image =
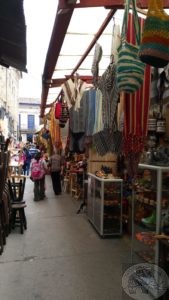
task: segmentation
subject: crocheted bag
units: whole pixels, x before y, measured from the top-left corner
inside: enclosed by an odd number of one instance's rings
[[[120,91],[124,91],[127,93],[132,93],[138,90],[141,86],[143,82],[145,65],[144,63],[139,60],[138,54],[140,42],[140,25],[138,16],[136,8],[136,0],[126,0],[125,8],[122,27],[121,38],[121,44],[118,50],[117,73],[117,84]],[[127,37],[128,17],[129,13],[130,3],[132,3],[132,7],[134,20],[134,28],[136,36],[136,46],[126,41]]]
[[[142,61],[148,64],[157,68],[161,68],[168,64],[169,60],[169,17],[166,13],[163,8],[163,0],[149,0],[149,3],[147,17],[145,21],[143,31],[141,44],[140,45],[139,56]]]

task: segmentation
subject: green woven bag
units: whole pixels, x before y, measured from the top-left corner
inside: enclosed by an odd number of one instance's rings
[[[145,65],[140,59],[138,55],[140,42],[140,25],[136,8],[136,0],[126,0],[125,8],[122,27],[121,38],[121,44],[118,50],[117,73],[117,83],[119,90],[128,93],[132,93],[138,90],[141,86],[143,82]],[[129,13],[130,3],[132,3],[132,7],[134,20],[134,26],[136,37],[136,46],[126,41],[127,33],[128,21],[128,17]]]
[[[149,3],[147,15],[144,25],[140,47],[139,56],[140,56],[140,60],[147,64],[148,64],[157,68],[162,68],[169,63],[169,15],[164,11],[163,6],[163,0],[149,0]]]

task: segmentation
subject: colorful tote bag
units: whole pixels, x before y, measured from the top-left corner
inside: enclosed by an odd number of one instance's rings
[[[166,13],[163,8],[163,0],[149,0],[148,11],[143,30],[142,39],[139,52],[139,56],[142,62],[148,64],[157,68],[161,68],[167,65],[169,61],[169,17]]]
[[[117,83],[119,90],[128,93],[132,93],[138,90],[141,86],[143,82],[145,65],[144,63],[139,60],[138,54],[140,42],[140,27],[139,20],[136,8],[136,0],[126,0],[125,8],[122,27],[121,38],[121,44],[118,50],[117,73]],[[136,45],[128,42],[126,37],[127,33],[128,25],[128,19],[129,13],[130,3],[132,3],[134,22],[134,27],[136,38]]]

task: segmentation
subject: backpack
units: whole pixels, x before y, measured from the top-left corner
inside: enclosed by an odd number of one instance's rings
[[[42,162],[40,159],[39,161],[35,160],[33,162],[32,160],[31,172],[31,176],[32,180],[37,180],[41,179],[44,175],[45,174],[44,169],[42,163]]]

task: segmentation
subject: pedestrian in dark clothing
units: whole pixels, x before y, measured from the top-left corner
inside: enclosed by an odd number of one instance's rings
[[[49,160],[49,164],[51,173],[52,184],[53,186],[53,190],[55,194],[56,195],[60,195],[62,191],[61,190],[61,175],[62,169],[64,162],[64,160],[62,156],[60,155],[59,150],[54,150],[52,155]]]
[[[23,148],[24,154],[25,154],[25,158],[23,167],[23,171],[24,175],[25,175],[29,176],[30,166],[32,157],[31,154],[30,154],[28,149],[27,148]]]

